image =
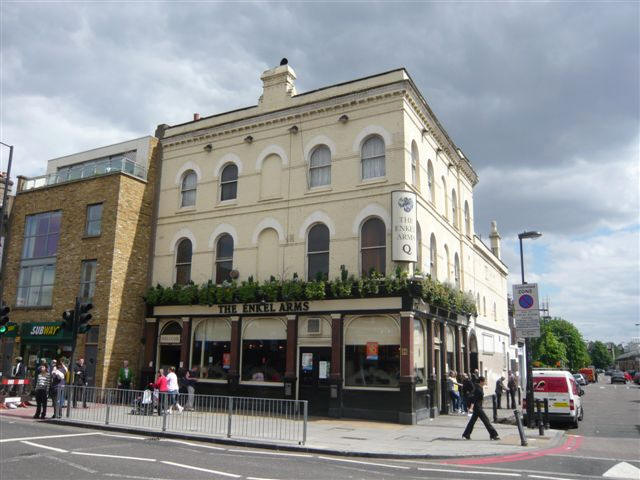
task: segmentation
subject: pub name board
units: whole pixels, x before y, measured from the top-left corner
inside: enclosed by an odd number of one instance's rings
[[[271,313],[304,312],[309,310],[309,301],[296,301],[294,302],[272,302],[258,303],[236,304],[232,304],[218,305],[219,313],[224,314],[255,313]]]

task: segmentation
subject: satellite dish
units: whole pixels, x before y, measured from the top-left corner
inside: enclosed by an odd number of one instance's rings
[[[238,270],[234,270],[236,269],[232,270],[231,270],[229,274],[230,278],[235,279],[237,279],[239,277],[239,273]]]
[[[288,62],[287,58],[282,58],[282,60],[280,62],[280,66],[287,65],[288,63]]]

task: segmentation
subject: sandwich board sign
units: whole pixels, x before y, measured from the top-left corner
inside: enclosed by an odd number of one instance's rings
[[[535,338],[540,337],[540,313],[538,297],[538,288],[537,284],[519,284],[513,285],[514,315],[517,338]]]

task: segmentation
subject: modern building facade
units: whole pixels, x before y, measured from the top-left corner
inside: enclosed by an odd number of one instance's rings
[[[468,371],[478,368],[493,381],[508,370],[509,329],[507,307],[506,266],[500,261],[500,236],[494,223],[489,248],[474,233],[473,188],[479,180],[469,161],[448,136],[404,68],[301,94],[296,93],[294,70],[285,63],[262,74],[263,92],[258,105],[159,129],[162,157],[153,250],[153,285],[206,285],[165,291],[159,288],[147,294],[150,307],[146,320],[144,363],[150,370],[167,365],[199,369],[199,392],[307,399],[315,413],[393,420],[408,423],[448,408],[444,381],[449,370]],[[428,277],[466,295],[477,308],[478,316],[461,315],[454,307],[442,309],[407,294],[382,294],[333,296],[329,290],[295,295],[295,278],[317,287],[313,280],[355,277],[364,279],[374,270],[392,282],[396,272],[409,279]],[[226,296],[219,286],[240,289]],[[279,291],[270,298],[270,287],[280,282]],[[414,220],[405,220],[403,212],[411,210]],[[247,294],[258,283],[259,296]],[[205,289],[219,293],[204,299]]]
[[[148,136],[142,138],[50,160],[45,175],[34,178],[18,177],[17,190],[10,220],[10,234],[6,259],[4,296],[11,309],[10,319],[18,326],[2,339],[4,372],[16,356],[21,355],[31,372],[42,358],[50,359],[71,356],[71,333],[63,329],[62,312],[74,308],[76,298],[94,304],[92,326],[88,334],[79,336],[77,354],[85,357],[90,385],[114,387],[118,368],[125,358],[138,368],[145,306],[142,296],[148,284],[149,254],[155,174],[158,151],[156,138]]]

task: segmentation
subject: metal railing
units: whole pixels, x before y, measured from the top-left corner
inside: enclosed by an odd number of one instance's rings
[[[175,399],[168,393],[154,393],[149,390],[144,391],[75,386],[65,386],[67,404],[61,413],[64,420],[80,423],[94,423],[150,430],[220,436],[296,442],[302,445],[306,444],[308,411],[308,402],[304,400],[269,399],[263,398],[178,394],[177,398],[180,408],[172,404]]]

